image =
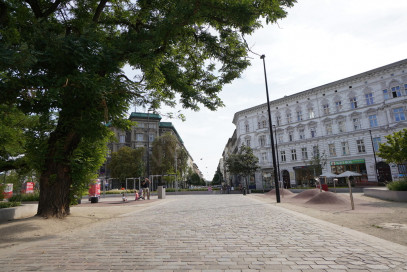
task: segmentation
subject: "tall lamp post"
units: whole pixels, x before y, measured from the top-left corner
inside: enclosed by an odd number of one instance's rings
[[[278,154],[278,141],[276,131],[277,130],[275,125],[273,125],[274,130],[275,144],[276,142],[275,146],[276,150],[277,166],[278,176],[277,174],[278,180],[279,181],[281,180],[280,175],[280,168]]]
[[[369,130],[369,132],[371,140],[373,152],[375,164],[374,168],[375,170],[376,177],[376,181],[379,182],[379,177],[377,169],[377,163],[375,149],[372,136],[371,130]]]
[[[149,108],[147,114],[147,177],[150,178],[150,150],[149,146],[150,142],[150,122],[149,124],[150,111],[153,111],[153,109]]]
[[[267,99],[267,104],[269,121],[269,125],[271,144],[272,150],[273,168],[275,185],[276,197],[276,202],[280,204],[280,198],[279,185],[277,169],[276,156],[273,133],[272,129],[272,125],[270,107],[269,97],[267,79],[265,61],[265,56],[264,54],[259,57],[263,60],[264,74]]]

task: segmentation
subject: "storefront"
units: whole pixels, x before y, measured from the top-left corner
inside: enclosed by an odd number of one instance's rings
[[[293,169],[295,173],[295,177],[296,185],[301,187],[314,186],[315,184],[315,177],[317,177],[322,173],[321,168],[321,167],[310,165],[307,165],[303,166],[299,166],[293,167]]]
[[[355,159],[353,160],[336,161],[330,163],[331,167],[331,172],[335,174],[340,174],[346,171],[350,171],[358,173],[362,175],[361,177],[358,177],[358,182],[368,182],[367,173],[365,159]]]

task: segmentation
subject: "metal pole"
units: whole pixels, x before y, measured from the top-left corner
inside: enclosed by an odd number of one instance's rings
[[[264,54],[260,57],[263,61],[264,72],[266,91],[267,99],[267,103],[269,122],[270,135],[272,151],[273,167],[275,184],[276,196],[276,202],[280,204],[280,196],[279,185],[277,169],[276,159],[276,155],[275,150],[273,133],[272,129],[272,125],[270,107],[269,97],[267,79],[265,61],[265,56]]]
[[[371,130],[369,130],[372,146],[374,158],[375,164],[374,168],[375,170],[376,177],[376,181],[379,182],[379,177],[377,169],[377,162],[376,158],[375,149],[372,136]]]
[[[278,176],[277,174],[278,180],[279,181],[281,180],[280,175],[280,167],[279,163],[278,148],[278,141],[276,133],[276,127],[277,126],[273,125],[274,129],[275,143],[276,152],[277,164]]]
[[[150,161],[149,157],[150,153],[149,148],[149,120],[150,112],[148,108],[147,128],[147,175],[149,178],[150,172]]]

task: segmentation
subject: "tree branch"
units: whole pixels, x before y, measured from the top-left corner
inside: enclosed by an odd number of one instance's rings
[[[98,21],[101,14],[108,1],[109,0],[101,0],[97,8],[92,20],[94,21],[92,22],[96,22]]]

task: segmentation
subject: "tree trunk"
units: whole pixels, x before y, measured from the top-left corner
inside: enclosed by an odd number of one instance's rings
[[[44,168],[40,177],[40,198],[37,213],[38,216],[47,217],[53,217],[62,218],[70,214],[70,189],[72,182],[70,160],[73,152],[77,147],[80,141],[78,134],[71,130],[66,129],[66,126],[61,126],[65,129],[60,129],[60,123],[54,132],[52,132],[48,141],[48,147],[47,158],[45,159]]]

